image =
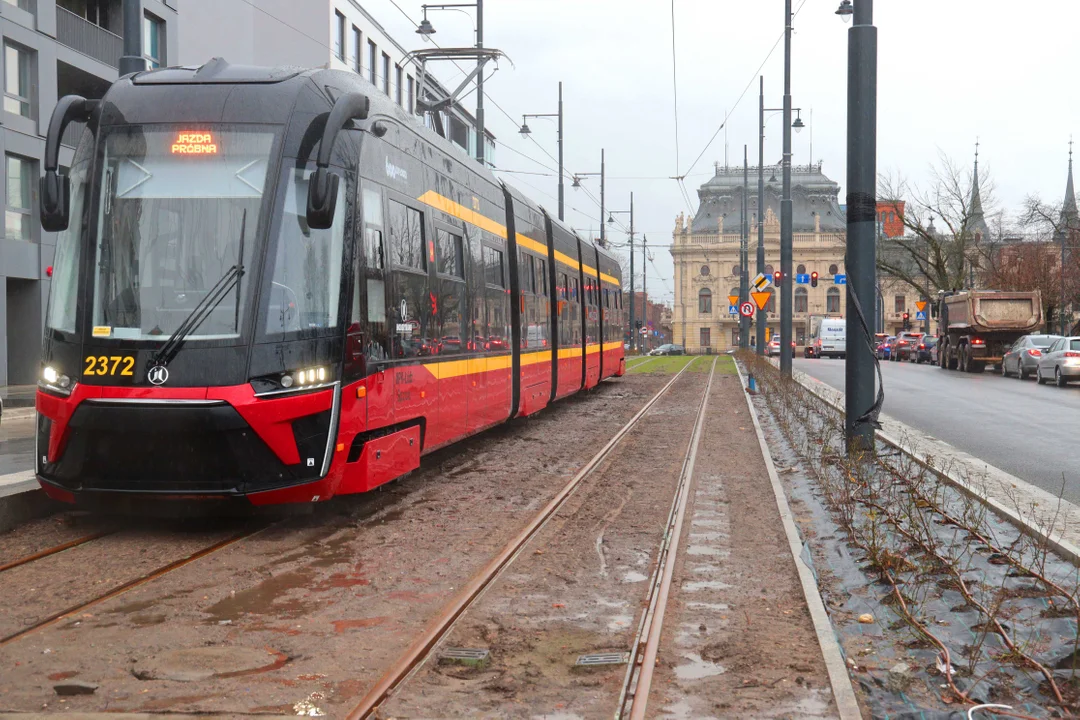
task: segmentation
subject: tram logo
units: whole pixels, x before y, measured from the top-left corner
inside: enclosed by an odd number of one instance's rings
[[[161,365],[157,365],[150,369],[147,374],[148,381],[154,385],[159,386],[164,384],[168,379],[169,374],[167,368]]]
[[[388,178],[408,182],[408,173],[406,169],[394,165],[389,158],[386,158],[385,163],[385,171]]]

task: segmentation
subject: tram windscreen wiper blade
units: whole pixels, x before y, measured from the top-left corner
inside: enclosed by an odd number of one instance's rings
[[[246,208],[242,217],[238,257],[237,263],[231,267],[226,272],[195,307],[155,354],[150,358],[149,367],[166,366],[173,359],[187,337],[199,327],[211,313],[233,289],[237,289],[237,307],[240,302],[239,292],[240,280],[245,272],[242,262],[246,227]],[[239,320],[239,310],[237,310],[237,327]]]

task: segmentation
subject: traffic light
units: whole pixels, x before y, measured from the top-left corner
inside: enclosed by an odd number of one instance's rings
[[[910,329],[910,317],[909,313],[905,312],[902,315],[903,324],[903,328],[905,331]]]
[[[641,320],[635,320],[635,325],[637,329],[641,329],[643,324]]]
[[[776,271],[773,276],[774,283],[778,288],[781,284],[782,280],[782,272]]]
[[[818,274],[816,271],[811,273],[811,287],[818,287]]]

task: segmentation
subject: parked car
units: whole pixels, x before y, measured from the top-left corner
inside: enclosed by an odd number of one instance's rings
[[[896,341],[896,336],[889,336],[878,346],[877,353],[879,359],[884,360],[889,360]]]
[[[896,336],[896,342],[894,348],[894,352],[891,353],[890,360],[897,361],[902,361],[911,359],[914,352],[924,336],[924,333],[918,332],[905,331],[900,333]]]
[[[936,365],[939,364],[939,356],[940,338],[935,336],[933,338],[933,345],[929,349],[929,362]]]
[[[1002,375],[1006,377],[1013,373],[1018,379],[1024,380],[1034,373],[1043,354],[1061,336],[1057,335],[1032,334],[1021,337],[1007,350],[1003,357],[1001,368]]]
[[[937,337],[928,335],[923,337],[915,348],[911,355],[911,359],[918,364],[925,362],[932,362],[936,360],[936,355],[932,355],[937,343]]]
[[[774,339],[768,343],[767,354],[770,357],[775,356],[779,356],[780,352],[780,339]],[[796,351],[796,344],[794,340],[791,341],[791,355],[794,359]]]
[[[1080,335],[1071,337],[1060,337],[1051,344],[1042,354],[1036,368],[1036,379],[1040,384],[1052,378],[1058,387],[1065,387],[1068,382],[1080,379]]]
[[[674,344],[665,344],[656,348],[648,353],[649,355],[654,356],[679,355],[685,354],[683,346]]]

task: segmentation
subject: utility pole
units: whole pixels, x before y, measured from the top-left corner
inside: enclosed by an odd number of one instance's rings
[[[635,310],[636,300],[634,292],[634,214],[633,191],[630,194],[630,234],[629,243],[630,265],[630,289],[631,303],[630,315],[631,337],[631,352],[636,348],[636,342],[637,329],[635,325]]]
[[[601,153],[600,190],[600,207],[601,211],[600,224],[600,235],[601,243],[606,249],[606,232],[605,199],[605,151],[602,147]]]
[[[564,155],[563,114],[563,104],[562,81],[558,84],[558,167],[559,174],[558,193],[558,212],[560,221],[564,220],[564,168],[563,159]]]
[[[793,212],[791,192],[791,133],[792,127],[791,68],[792,0],[785,0],[785,71],[783,105],[783,194],[781,204],[780,262],[781,278],[780,301],[780,365],[781,375],[790,377],[792,373],[791,343],[792,339],[792,314]]]
[[[764,90],[763,75],[759,79],[760,94],[759,113],[759,157],[757,222],[758,240],[756,252],[757,273],[764,274],[765,266],[764,228],[763,221],[765,209],[764,188]],[[757,354],[763,356],[765,352],[765,339],[768,314],[763,308],[757,312],[756,341]]]
[[[749,216],[748,152],[747,147],[744,143],[744,153],[743,194],[740,253],[739,257],[740,275],[739,305],[748,300],[748,266]],[[738,316],[739,320],[739,347],[744,350],[749,347],[749,318],[745,317],[740,313]]]
[[[477,63],[477,92],[476,127],[477,161],[486,168],[485,135],[484,84],[483,66],[486,59],[482,53],[478,52]],[[483,0],[476,0],[477,16],[477,38],[476,47],[478,51],[483,50]]]
[[[123,0],[122,12],[123,16],[123,55],[120,59],[118,70],[120,76],[124,76],[129,74],[146,70],[146,62],[143,56],[142,40],[143,22],[141,0]],[[166,64],[162,57],[162,65]]]
[[[647,287],[647,255],[646,250],[647,236],[643,234],[642,245],[642,252],[643,258],[642,262],[643,280],[642,286],[643,288],[643,298],[642,319],[643,329],[648,330],[648,321],[649,315],[648,310]],[[647,338],[650,336],[647,334],[642,337],[642,344],[641,346],[643,351],[647,350],[648,345]]]
[[[877,33],[873,23],[873,0],[854,0],[854,26],[849,30],[848,63],[848,88],[847,227],[846,250],[848,270],[846,318],[847,329],[845,421],[845,436],[849,453],[867,452],[874,448],[874,419],[871,414],[875,406],[875,360],[872,353],[872,345],[861,309],[875,293],[876,255],[876,110],[877,88]]]

